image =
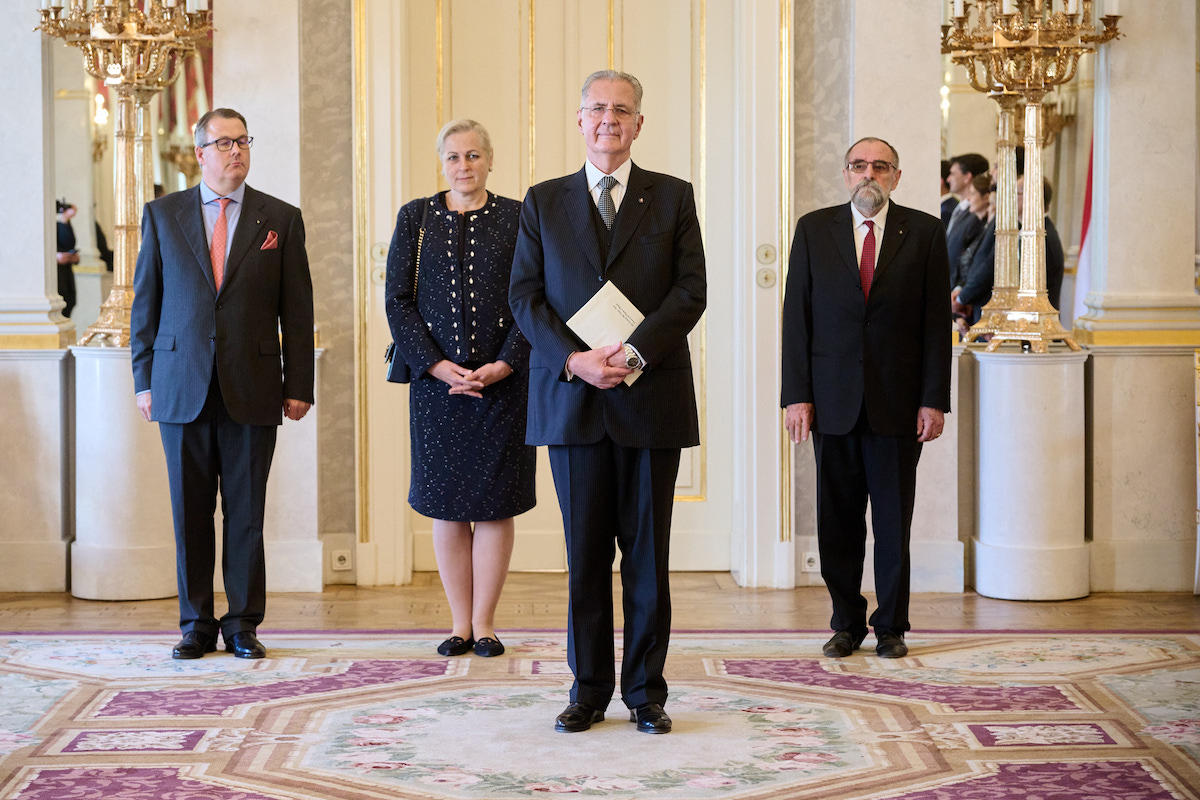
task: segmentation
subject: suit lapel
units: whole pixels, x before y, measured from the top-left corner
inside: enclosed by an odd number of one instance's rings
[[[837,208],[831,230],[834,239],[838,250],[846,266],[857,276],[859,272],[859,268],[855,242],[853,217],[849,204]]]
[[[611,265],[630,240],[641,220],[651,199],[650,189],[652,185],[648,175],[634,164],[632,164],[628,185],[615,221],[612,239],[608,254],[606,268]]]
[[[247,185],[243,198],[244,205],[241,211],[225,267],[225,275],[223,287],[228,285],[229,281],[247,254],[252,244],[256,240],[265,219],[264,209],[265,205],[262,195]]]
[[[592,267],[598,275],[603,275],[600,244],[592,217],[593,204],[587,183],[586,169],[582,169],[569,180],[568,190],[564,193],[563,200],[566,211],[574,230],[576,239]]]
[[[908,225],[908,216],[904,208],[892,203],[889,208],[887,222],[884,232],[882,244],[879,249],[876,261],[875,280],[883,273],[899,249],[907,233]]]
[[[175,215],[180,230],[196,258],[197,263],[210,287],[216,292],[212,271],[210,251],[204,221],[199,186],[186,190],[181,196],[181,203],[177,209]]]

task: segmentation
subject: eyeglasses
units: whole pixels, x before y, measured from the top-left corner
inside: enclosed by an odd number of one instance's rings
[[[847,163],[846,168],[850,171],[856,174],[864,174],[869,166],[875,173],[887,173],[894,169],[898,169],[897,165],[881,160],[870,161],[859,160]]]
[[[598,105],[583,107],[582,110],[586,112],[590,117],[598,119],[604,117],[606,112],[611,111],[616,119],[621,122],[625,122],[631,119],[635,112],[623,106]]]
[[[255,137],[246,136],[236,139],[225,137],[202,144],[201,147],[215,146],[218,151],[226,152],[231,150],[235,142],[241,150],[247,150],[251,148]]]

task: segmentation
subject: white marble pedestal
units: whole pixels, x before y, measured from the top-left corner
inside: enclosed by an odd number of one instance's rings
[[[66,422],[71,404],[67,352],[60,349],[37,350],[0,350],[0,451],[0,550],[0,592],[64,592],[68,584],[67,556],[71,527],[70,427]]]
[[[71,347],[75,362],[76,463],[76,537],[71,553],[71,593],[77,597],[96,600],[133,600],[171,597],[177,594],[173,528],[168,483],[158,425],[143,420],[135,404],[129,349],[108,347]]]
[[[1064,350],[1040,355],[1005,349],[995,353],[975,352],[978,363],[978,473],[976,478],[978,519],[973,543],[975,591],[988,597],[1017,600],[1058,600],[1082,597],[1089,593],[1089,556],[1085,533],[1085,476],[1084,367],[1088,354]]]

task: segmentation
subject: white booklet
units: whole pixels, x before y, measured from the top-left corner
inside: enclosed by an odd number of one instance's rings
[[[567,322],[568,327],[592,349],[626,341],[629,334],[633,332],[645,317],[630,300],[610,281],[606,281],[597,293],[574,314]],[[631,385],[641,375],[641,370],[635,370],[624,379],[625,385]]]

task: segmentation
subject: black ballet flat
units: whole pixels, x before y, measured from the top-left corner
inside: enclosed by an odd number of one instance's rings
[[[459,656],[470,652],[474,647],[476,643],[473,639],[468,639],[464,640],[462,637],[452,636],[441,643],[437,648],[437,653],[443,656]]]
[[[474,644],[474,651],[477,656],[486,657],[492,657],[501,655],[505,652],[505,648],[503,644],[495,638],[487,637],[483,637]]]

